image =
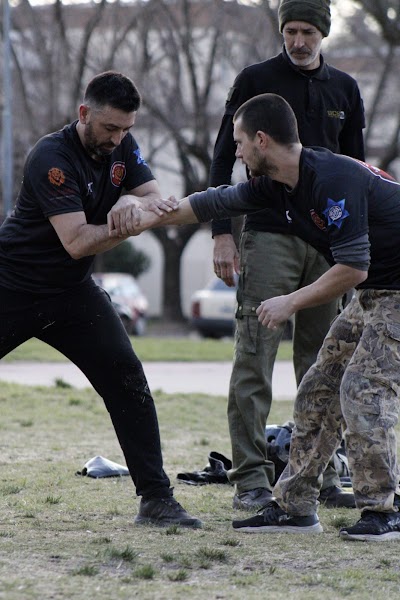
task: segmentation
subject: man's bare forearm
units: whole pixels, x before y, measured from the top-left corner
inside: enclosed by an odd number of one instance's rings
[[[137,235],[146,230],[169,225],[181,225],[195,223],[199,222],[191,207],[188,196],[179,201],[178,207],[170,213],[165,213],[160,216],[153,213],[154,212],[140,210],[140,222],[131,235]]]

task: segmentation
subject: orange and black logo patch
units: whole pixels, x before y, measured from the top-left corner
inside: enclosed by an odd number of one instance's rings
[[[48,178],[50,183],[57,186],[60,186],[65,183],[65,176],[62,170],[56,167],[52,167],[48,172]]]
[[[311,211],[310,209],[310,214],[311,218],[316,226],[320,229],[322,230],[326,230],[326,225],[323,219],[318,215],[314,209],[312,209]]]
[[[125,177],[126,173],[126,168],[125,163],[121,162],[115,162],[111,167],[111,173],[110,171],[111,180],[112,184],[117,187],[120,187]]]

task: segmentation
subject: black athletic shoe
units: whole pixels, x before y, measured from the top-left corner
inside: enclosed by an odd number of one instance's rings
[[[264,508],[272,499],[272,492],[265,488],[257,488],[250,490],[246,491],[239,494],[235,494],[233,498],[233,508],[238,509],[256,512]]]
[[[355,499],[353,492],[348,492],[337,486],[331,486],[322,490],[321,491],[318,499],[321,505],[327,508],[356,508]]]
[[[305,533],[309,534],[318,533],[322,533],[323,529],[316,514],[308,516],[291,516],[281,509],[275,501],[271,501],[265,508],[256,515],[248,519],[237,521],[233,521],[232,525],[234,529],[241,532],[254,533]]]
[[[400,512],[393,512],[387,513],[367,510],[363,510],[360,520],[354,526],[342,528],[339,533],[341,538],[347,540],[374,541],[381,541],[400,540]]]
[[[139,512],[134,521],[135,525],[150,525],[163,526],[176,525],[184,527],[199,528],[203,528],[203,523],[198,519],[189,515],[177,501],[174,497],[168,497],[164,498],[155,498],[147,500],[141,499]]]

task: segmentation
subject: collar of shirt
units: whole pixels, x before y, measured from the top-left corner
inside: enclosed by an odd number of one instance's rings
[[[320,65],[318,69],[312,71],[312,76],[314,79],[325,80],[331,79],[328,68],[325,62],[322,54],[320,54]],[[301,69],[292,63],[287,53],[284,44],[282,50],[282,55],[285,61],[290,68],[297,73],[305,77],[310,77],[307,75],[307,71]]]

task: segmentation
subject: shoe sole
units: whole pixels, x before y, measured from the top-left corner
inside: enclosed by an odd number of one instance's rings
[[[238,528],[234,528],[235,531],[247,533],[281,533],[304,534],[316,534],[323,533],[323,529],[320,523],[310,526],[301,527],[291,526],[265,526],[253,527],[247,526]]]
[[[379,535],[369,534],[351,534],[347,532],[340,532],[339,534],[340,538],[345,540],[352,541],[363,541],[382,542],[396,540],[400,540],[400,532],[390,532],[383,534]]]
[[[151,525],[161,527],[167,527],[172,525],[176,525],[180,527],[183,527],[195,529],[200,529],[204,526],[203,522],[199,520],[195,520],[186,522],[178,522],[170,520],[158,520],[150,518],[142,517],[136,517],[134,521],[134,525],[142,526],[143,525]]]

